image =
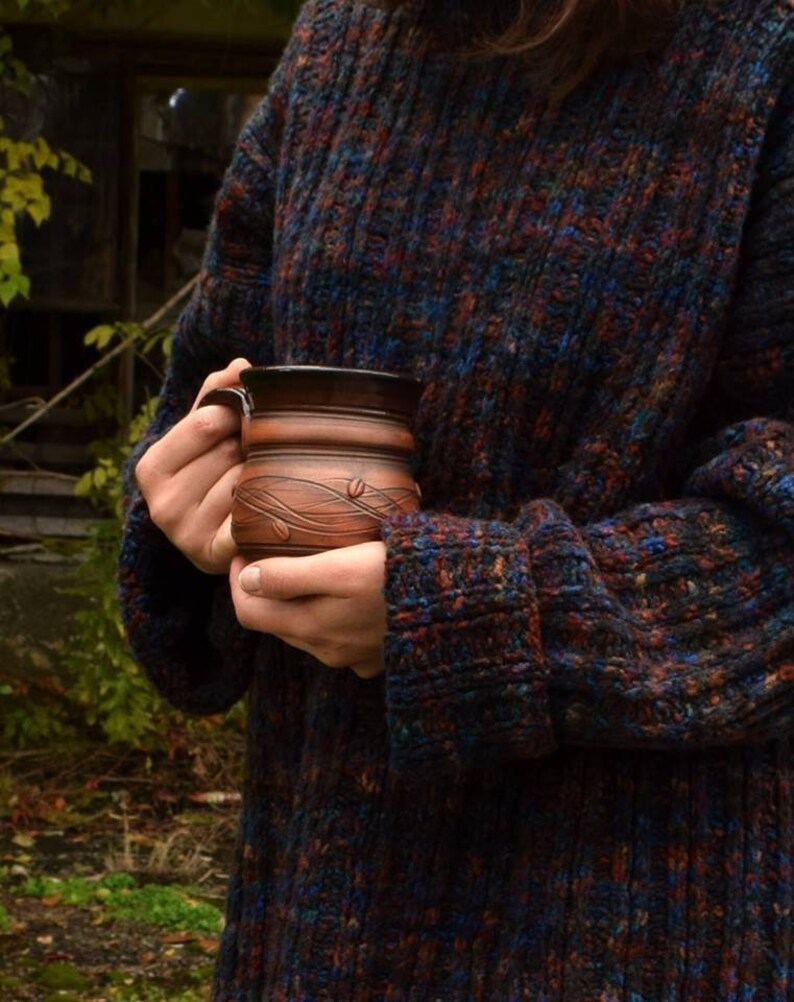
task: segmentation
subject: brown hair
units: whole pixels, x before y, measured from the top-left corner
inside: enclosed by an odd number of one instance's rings
[[[668,34],[683,0],[379,0],[385,8],[406,7],[415,13],[417,29],[429,31],[444,44],[455,46],[464,56],[507,55],[524,57],[532,73],[558,98],[571,92],[601,64],[655,51]]]

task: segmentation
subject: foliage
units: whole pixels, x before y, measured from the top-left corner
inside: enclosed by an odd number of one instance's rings
[[[128,431],[113,441],[96,447],[101,453],[93,469],[86,472],[76,485],[75,492],[94,503],[100,518],[91,528],[80,555],[80,563],[71,593],[82,597],[84,608],[74,616],[75,636],[64,661],[76,681],[74,696],[83,706],[87,724],[101,728],[109,741],[137,746],[152,740],[160,730],[161,717],[167,712],[164,702],[158,697],[134,660],[127,644],[116,595],[115,575],[122,530],[122,487],[124,467],[134,446],[150,421],[157,401],[153,398],[144,404]],[[145,338],[140,328],[129,323],[95,328],[86,335],[85,342],[105,349],[115,336]],[[148,338],[142,347],[150,351],[169,342],[169,332],[160,332],[159,336]]]
[[[51,899],[57,897],[59,903],[72,906],[100,908],[107,919],[121,919],[153,925],[173,931],[185,931],[207,935],[217,934],[221,928],[222,914],[218,907],[192,897],[182,888],[170,885],[148,884],[140,886],[130,874],[119,873],[104,876],[99,881],[81,877],[56,878],[39,876],[29,878],[18,892],[23,896]]]
[[[72,698],[84,707],[85,721],[89,726],[99,726],[110,742],[141,746],[156,740],[166,708],[133,659],[126,642],[115,595],[115,568],[118,545],[118,523],[109,519],[93,528],[87,543],[73,591],[82,595],[86,602],[85,608],[74,615],[74,639],[65,658],[66,665],[74,679]],[[108,467],[98,466],[97,473]]]
[[[116,595],[115,572],[123,525],[122,496],[124,466],[151,419],[157,400],[151,398],[142,407],[127,432],[96,449],[101,453],[93,469],[86,472],[76,485],[75,492],[93,503],[101,517],[92,527],[82,549],[77,579],[70,592],[82,597],[85,607],[74,616],[75,634],[65,663],[77,679],[76,698],[84,705],[87,723],[99,726],[111,742],[138,746],[154,739],[161,730],[162,717],[168,710],[143,675],[128,647]],[[105,350],[115,337],[140,339],[142,352],[148,354],[158,347],[167,353],[171,333],[165,330],[147,337],[137,324],[117,324],[97,327],[85,336],[84,342]]]
[[[45,675],[39,678],[33,672],[30,679],[22,680],[7,677],[4,672],[0,682],[0,695],[3,701],[2,730],[0,736],[4,745],[23,748],[30,747],[46,742],[75,738],[80,723],[79,710],[71,701],[62,680],[53,675]]]
[[[9,915],[4,906],[0,903],[0,934],[6,932],[10,931],[12,923]]]
[[[98,515],[77,553],[78,563],[72,583],[64,590],[80,598],[80,608],[72,618],[72,632],[59,654],[59,673],[39,661],[36,671],[19,680],[4,673],[0,681],[0,694],[5,698],[0,736],[5,744],[17,747],[31,747],[46,741],[68,740],[83,732],[103,735],[110,743],[149,748],[167,746],[175,730],[185,729],[185,717],[168,708],[142,673],[128,648],[116,595],[115,573],[122,528],[122,478],[125,464],[153,414],[157,399],[150,399],[142,407],[129,428],[111,440],[94,443],[97,464],[76,483],[76,493],[93,503]],[[147,334],[136,324],[117,324],[96,328],[86,335],[85,342],[106,349],[114,339],[138,338],[140,351],[146,358],[156,351],[168,353],[171,331],[163,330]],[[35,662],[37,653],[19,651]]]
[[[79,566],[70,591],[83,601],[83,609],[75,614],[61,672],[37,670],[24,679],[0,676],[0,693],[4,703],[0,741],[20,748],[77,736],[87,727],[111,742],[144,748],[167,745],[174,730],[184,731],[185,719],[167,708],[144,677],[127,646],[116,598],[115,572],[122,525],[121,498],[122,470],[151,415],[156,400],[146,402],[129,430],[122,430],[115,440],[94,443],[95,466],[78,481],[76,492],[94,503],[99,519],[79,552]],[[28,297],[31,283],[25,274],[18,239],[19,228],[26,217],[39,227],[49,218],[53,207],[45,184],[47,172],[57,172],[83,183],[91,183],[90,170],[65,151],[53,148],[43,136],[13,136],[6,122],[0,117],[0,303],[7,307],[17,296]],[[168,355],[170,331],[144,331],[139,325],[129,322],[99,325],[87,334],[84,341],[102,353],[121,340],[130,342],[149,365],[158,352]],[[24,98],[30,95],[35,82],[29,70],[15,57],[10,36],[0,27],[0,93],[10,91]],[[71,8],[75,0],[14,0],[21,11],[59,16]],[[279,14],[293,16],[300,0],[224,0],[231,7],[269,7]],[[86,403],[97,417],[107,417],[119,401],[99,388]],[[135,0],[85,0],[99,10],[122,4],[134,4]],[[0,359],[0,383],[8,377]]]
[[[91,183],[92,178],[90,170],[65,151],[53,148],[42,135],[30,136],[13,135],[4,117],[0,117],[0,303],[7,307],[17,296],[30,297],[30,279],[23,273],[18,234],[19,225],[26,216],[38,227],[50,217],[52,206],[45,187],[45,171],[58,172],[84,183]],[[31,95],[34,81],[30,71],[13,53],[11,37],[0,27],[0,94],[5,90],[27,98]],[[16,0],[19,8],[24,10],[36,3],[56,15],[69,7],[69,0]]]

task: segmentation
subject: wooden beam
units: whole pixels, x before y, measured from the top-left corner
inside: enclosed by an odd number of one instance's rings
[[[128,57],[124,62],[122,83],[121,146],[120,249],[121,271],[121,315],[132,320],[137,319],[137,303],[139,216],[140,194],[140,97],[133,59]],[[123,424],[126,428],[132,420],[134,383],[134,350],[132,346],[121,355],[119,366],[119,388]]]

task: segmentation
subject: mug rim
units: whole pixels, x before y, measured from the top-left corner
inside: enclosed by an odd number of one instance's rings
[[[290,365],[252,365],[245,369],[241,370],[240,377],[273,374],[289,373],[302,374],[318,374],[332,376],[344,376],[350,378],[374,378],[390,382],[403,382],[409,384],[414,384],[418,387],[422,386],[421,381],[407,374],[378,370],[361,369],[333,366],[288,364]]]
[[[414,377],[386,371],[312,365],[287,365],[283,366],[252,366],[240,372],[239,381],[255,402],[252,409],[287,407],[301,409],[323,408],[342,409],[349,408],[404,415],[413,417],[424,390],[424,384]]]

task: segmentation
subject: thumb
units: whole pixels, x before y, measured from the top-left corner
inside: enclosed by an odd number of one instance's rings
[[[315,565],[310,555],[306,557],[274,557],[248,564],[239,573],[239,585],[246,593],[270,599],[284,601],[322,593],[324,589],[319,583],[314,569]]]

